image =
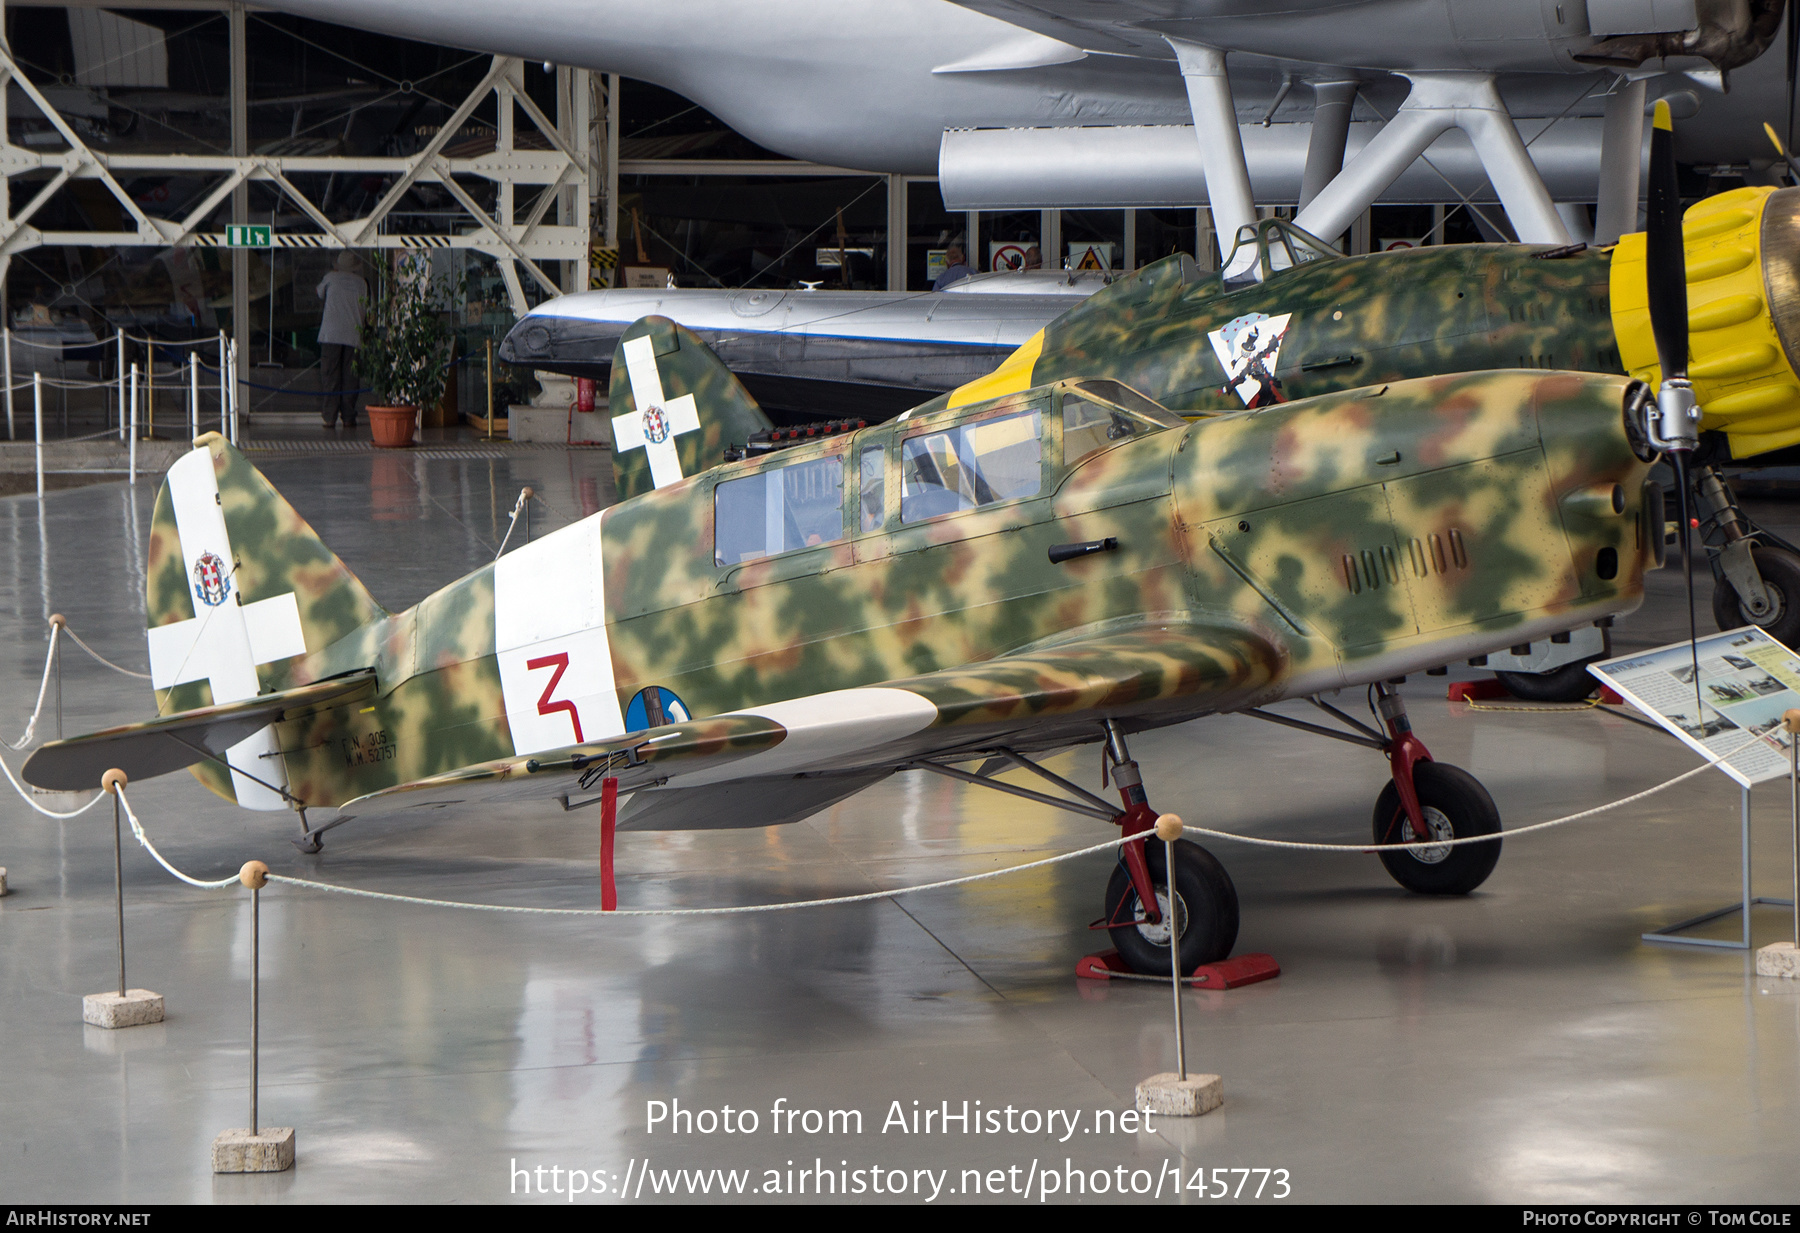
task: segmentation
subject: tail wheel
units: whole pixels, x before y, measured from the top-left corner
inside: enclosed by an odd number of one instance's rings
[[[1753,624],[1763,629],[1775,640],[1791,647],[1800,639],[1800,558],[1779,548],[1753,547],[1751,554],[1771,601],[1770,611],[1761,618],[1753,618],[1742,606],[1735,588],[1729,582],[1721,580],[1715,588],[1712,604],[1715,621],[1721,631]]]
[[[1419,762],[1413,768],[1414,784],[1430,839],[1446,840],[1501,833],[1502,826],[1497,807],[1484,787],[1468,771],[1438,762]],[[1386,871],[1402,886],[1415,893],[1444,895],[1467,894],[1483,883],[1497,865],[1502,841],[1485,843],[1378,852]],[[1390,780],[1378,797],[1372,822],[1376,845],[1414,842],[1414,837],[1395,785]]]
[[[1173,905],[1170,900],[1164,843],[1153,839],[1145,841],[1146,859],[1158,902],[1159,922],[1148,924],[1122,856],[1118,862],[1106,890],[1106,921],[1116,923],[1109,931],[1115,948],[1137,973],[1167,975],[1170,965],[1171,918],[1179,939],[1181,971],[1189,972],[1199,965],[1228,958],[1239,931],[1239,907],[1234,885],[1221,864],[1209,851],[1187,840],[1176,840]]]
[[[1587,665],[1612,656],[1610,630],[1602,629],[1603,648],[1600,654],[1542,673],[1496,671],[1495,675],[1511,694],[1520,699],[1541,702],[1574,703],[1585,699],[1601,687],[1601,682],[1587,671]]]

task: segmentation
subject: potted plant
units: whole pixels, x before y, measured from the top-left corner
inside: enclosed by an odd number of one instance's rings
[[[374,444],[379,447],[403,447],[411,445],[420,409],[442,395],[446,368],[452,357],[454,337],[449,320],[454,290],[448,283],[431,279],[426,271],[404,269],[381,272],[373,300],[368,302],[355,363],[357,372],[371,390],[372,402],[367,409]]]

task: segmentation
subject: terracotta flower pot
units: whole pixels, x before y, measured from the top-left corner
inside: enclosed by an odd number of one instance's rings
[[[373,443],[376,447],[394,448],[407,447],[412,444],[417,409],[412,407],[391,407],[367,406],[366,410],[370,424]]]

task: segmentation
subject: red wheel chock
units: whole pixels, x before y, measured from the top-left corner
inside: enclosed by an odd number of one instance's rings
[[[1489,679],[1450,683],[1446,697],[1450,701],[1471,702],[1510,698],[1511,694],[1498,679]],[[1623,703],[1623,698],[1610,688],[1602,686],[1599,705],[1618,705]]]
[[[1265,981],[1280,975],[1281,968],[1272,956],[1265,953],[1249,953],[1211,964],[1199,965],[1184,979],[1194,986],[1212,989],[1228,989]],[[1109,950],[1102,953],[1086,956],[1076,963],[1077,977],[1106,980],[1121,976],[1136,976],[1116,950]]]
[[[1498,679],[1491,678],[1483,680],[1453,682],[1449,685],[1447,695],[1448,701],[1481,701],[1508,698],[1512,695]]]

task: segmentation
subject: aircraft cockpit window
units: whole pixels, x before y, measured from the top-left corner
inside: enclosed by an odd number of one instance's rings
[[[1186,424],[1180,417],[1117,381],[1083,381],[1064,392],[1061,398],[1064,466],[1071,466],[1118,442]]]
[[[901,521],[910,523],[981,506],[1034,496],[1042,489],[1042,411],[1033,409],[971,421],[906,437],[902,443]]]
[[[843,490],[845,463],[841,454],[770,469],[754,475],[720,482],[715,489],[715,562],[720,566],[750,561],[806,547],[834,542],[844,538]]]
[[[1336,259],[1344,255],[1335,248],[1284,219],[1267,219],[1240,227],[1232,250],[1225,263],[1222,277],[1226,286],[1236,288],[1262,281],[1273,274],[1315,261]]]
[[[885,522],[885,445],[867,445],[859,453],[859,529],[863,534],[880,529]]]
[[[1187,422],[1179,415],[1121,382],[1105,379],[1091,379],[1078,382],[1074,388],[1090,396],[1109,402],[1159,426],[1166,427],[1183,427]]]

